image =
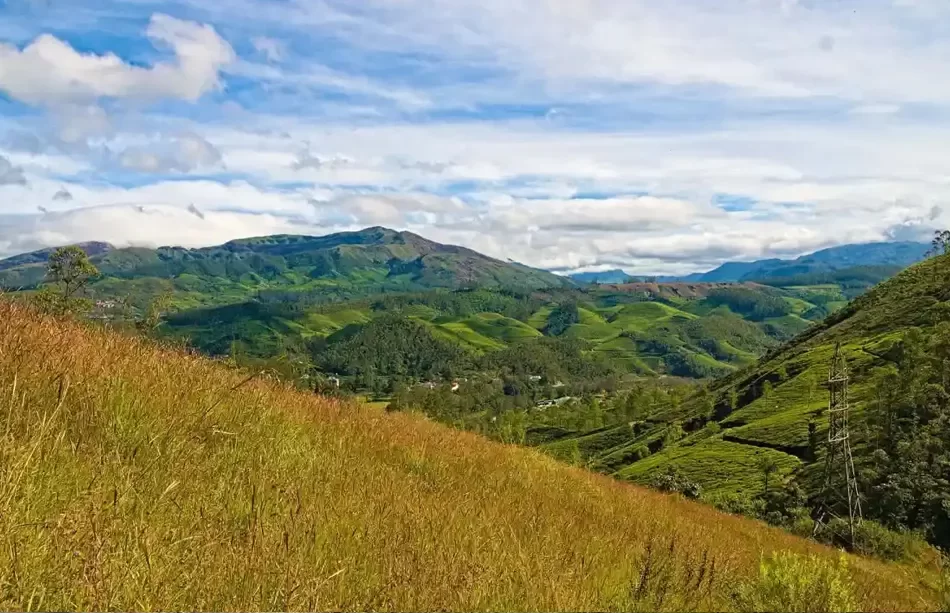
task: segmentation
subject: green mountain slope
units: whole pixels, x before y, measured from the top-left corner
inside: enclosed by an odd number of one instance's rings
[[[609,446],[595,444],[590,433],[580,433],[576,440],[586,440],[591,465],[622,478],[646,482],[673,466],[714,494],[747,495],[761,486],[760,455],[773,454],[779,479],[793,475],[809,496],[819,489],[827,428],[828,391],[825,383],[834,349],[839,343],[850,368],[850,384],[852,443],[866,501],[866,514],[894,527],[924,530],[936,543],[950,542],[950,366],[944,355],[950,336],[950,255],[923,261],[878,286],[780,348],[771,350],[760,360],[712,383],[708,390],[679,405],[663,407],[648,415],[634,433],[619,437],[626,426],[592,435],[614,443]],[[924,490],[907,482],[903,475],[914,475],[915,483],[930,483]],[[650,451],[643,458],[629,451],[645,445]],[[681,436],[668,436],[676,427],[682,430]]]
[[[770,348],[790,338],[847,303],[851,291],[833,283],[809,284],[804,278],[784,287],[756,284],[639,282],[576,288],[569,279],[509,262],[502,262],[461,247],[438,244],[411,233],[371,228],[321,237],[273,236],[241,240],[205,249],[118,249],[99,243],[87,245],[92,259],[103,274],[88,287],[92,298],[118,301],[118,307],[96,316],[120,320],[143,310],[154,296],[170,293],[173,312],[163,330],[207,353],[221,356],[236,351],[262,359],[293,351],[316,357],[339,338],[333,335],[350,326],[366,325],[381,316],[396,313],[423,322],[432,337],[457,345],[467,354],[480,355],[546,336],[582,343],[589,358],[610,362],[619,372],[698,378],[720,377],[748,364]],[[48,250],[0,261],[0,287],[31,288],[41,284]]]

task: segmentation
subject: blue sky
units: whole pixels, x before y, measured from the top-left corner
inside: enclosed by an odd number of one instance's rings
[[[950,4],[942,0],[682,0],[666,3],[643,0],[288,0],[156,1],[0,0],[0,256],[82,240],[106,240],[115,244],[203,246],[241,237],[281,232],[319,234],[381,224],[559,271],[620,267],[635,273],[675,274],[710,268],[723,261],[792,256],[841,243],[924,237],[950,220]]]

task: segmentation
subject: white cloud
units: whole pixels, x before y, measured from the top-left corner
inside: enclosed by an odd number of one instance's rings
[[[183,0],[191,17],[212,23],[249,53],[240,60],[211,27],[156,16],[148,30],[151,40],[171,49],[175,59],[142,65],[133,57],[81,54],[65,43],[85,34],[67,30],[62,41],[26,27],[16,41],[34,40],[21,49],[0,44],[0,88],[15,99],[53,107],[52,115],[0,118],[0,154],[30,182],[6,185],[4,214],[34,215],[39,206],[51,211],[43,225],[18,226],[29,245],[68,237],[92,239],[110,223],[136,240],[209,245],[250,232],[315,232],[377,224],[394,226],[542,267],[618,266],[640,273],[674,273],[714,266],[723,260],[792,255],[838,243],[924,235],[934,226],[949,225],[950,81],[942,78],[950,61],[950,4],[936,0],[843,0],[823,3],[788,0],[725,0],[715,6],[701,0],[661,3],[644,0],[368,0],[364,3],[234,0],[212,3]],[[195,99],[225,80],[241,86],[186,110],[174,103],[146,111],[128,100]],[[152,179],[149,185],[128,188],[128,169],[152,174],[201,172],[206,181]],[[138,207],[158,207],[153,228],[143,222]],[[74,200],[54,197],[65,181]],[[14,241],[8,228],[0,227],[0,240]]]
[[[870,104],[854,107],[851,112],[860,115],[890,115],[900,112],[901,108],[899,105],[891,104]]]
[[[488,221],[501,227],[531,231],[584,232],[609,233],[620,232],[640,234],[684,227],[695,223],[702,217],[722,217],[723,213],[710,207],[701,207],[693,203],[676,199],[646,196],[642,197],[623,197],[593,200],[589,199],[555,200],[545,199],[524,201],[488,213]]]
[[[253,79],[269,85],[277,85],[294,91],[311,89],[326,90],[367,97],[374,99],[389,101],[406,110],[420,111],[430,108],[433,104],[432,100],[425,94],[409,88],[379,82],[370,78],[340,72],[314,61],[307,62],[305,67],[294,70],[273,66],[275,65],[241,61],[226,69],[228,73],[246,78]]]
[[[89,138],[102,138],[112,133],[113,127],[107,112],[100,107],[93,105],[61,104],[56,106],[54,114],[58,128],[58,139],[67,145],[77,145],[84,146]]]
[[[490,71],[504,75],[493,82],[476,81],[464,91],[472,105],[492,96],[552,97],[579,101],[618,93],[590,88],[599,84],[616,85],[711,86],[725,88],[743,96],[788,97],[834,97],[865,102],[950,101],[950,82],[943,78],[950,55],[950,9],[941,1],[848,0],[813,2],[745,0],[656,2],[651,0],[413,0],[366,0],[357,7],[335,2],[241,3],[241,10],[274,27],[289,23],[311,35],[343,40],[353,48],[373,53],[411,54],[436,58],[443,74]],[[434,93],[449,93],[461,83],[448,83],[445,88],[432,87]]]
[[[16,99],[33,104],[55,104],[90,101],[102,98],[131,98],[143,100],[158,98],[175,98],[191,101],[220,86],[219,70],[234,61],[235,55],[230,45],[218,35],[213,27],[182,20],[163,14],[154,14],[145,33],[153,43],[170,47],[176,57],[174,61],[156,63],[150,67],[135,66],[110,53],[102,55],[80,53],[67,43],[49,34],[43,34],[21,50],[6,44],[0,44],[0,89]]]
[[[411,230],[438,241],[467,246],[500,259],[511,258],[531,265],[561,270],[595,266],[621,267],[640,273],[677,274],[714,266],[724,260],[796,255],[835,244],[925,235],[933,226],[950,221],[941,209],[920,202],[852,209],[847,227],[839,222],[848,209],[807,206],[792,209],[785,217],[741,211],[726,212],[703,202],[647,196],[620,197],[604,200],[517,199],[505,194],[485,195],[475,203],[427,194],[376,194],[322,189],[290,191],[258,188],[243,182],[224,184],[212,181],[171,181],[129,189],[70,185],[76,200],[54,203],[63,208],[39,217],[29,213],[50,204],[48,184],[20,188],[14,199],[22,207],[8,212],[22,214],[17,223],[0,223],[0,255],[82,240],[107,240],[118,244],[207,246],[240,237],[276,233],[314,234],[377,225]],[[98,206],[76,205],[93,202]]]
[[[294,170],[314,169],[312,170],[334,169],[343,167],[354,163],[353,159],[343,155],[324,156],[316,155],[307,150],[299,154],[297,158],[292,165]]]

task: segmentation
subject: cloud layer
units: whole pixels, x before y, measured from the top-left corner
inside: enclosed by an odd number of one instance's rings
[[[320,0],[129,3],[63,1],[54,5],[0,5],[0,255],[80,240],[197,246],[274,232],[320,233],[383,224],[555,270],[619,267],[638,273],[677,273],[712,267],[725,260],[794,255],[845,242],[919,238],[950,223],[950,7],[939,2],[880,0],[819,3],[779,0],[656,3],[643,0],[423,0],[347,2]]]

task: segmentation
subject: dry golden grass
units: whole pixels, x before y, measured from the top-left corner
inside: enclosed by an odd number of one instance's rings
[[[179,352],[157,349],[148,342],[41,316],[0,299],[0,609],[251,610],[305,609],[456,610],[644,610],[725,609],[737,582],[758,572],[761,554],[786,549],[836,558],[837,553],[748,520],[724,515],[712,509],[570,468],[532,451],[494,443],[414,417],[328,401]],[[857,601],[867,610],[927,609],[936,606],[935,595],[907,568],[854,558],[850,563]]]

